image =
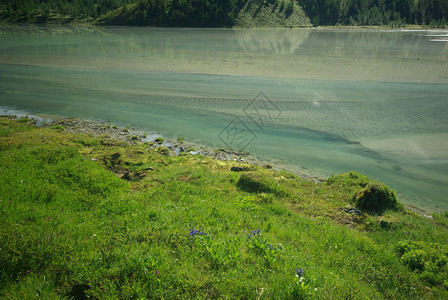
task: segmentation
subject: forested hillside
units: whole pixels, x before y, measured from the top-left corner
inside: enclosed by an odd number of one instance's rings
[[[250,26],[263,27],[294,26],[311,25],[309,18],[306,17],[304,12],[294,0],[266,0],[262,2],[258,0],[139,0],[136,4],[123,7],[112,12],[98,19],[96,23],[103,24],[157,25],[182,26],[206,27],[210,26],[217,27],[228,27],[237,26],[252,27]]]
[[[267,0],[0,0],[0,18],[3,22],[22,23],[67,23],[77,21],[88,22],[100,24],[178,26],[209,27],[255,26],[260,27],[323,25],[388,25],[394,27],[408,24],[427,25],[437,27],[444,27],[448,18],[448,0]]]
[[[448,17],[448,0],[299,0],[299,4],[303,7],[307,15],[315,26],[320,25],[333,25],[337,24],[350,25],[390,25],[394,26],[398,25],[411,24],[438,26],[444,26]]]
[[[95,19],[105,14],[110,11],[136,1],[137,0],[0,0],[0,18],[5,19],[11,22],[24,23],[45,23],[52,19],[63,20],[70,21],[74,19]]]

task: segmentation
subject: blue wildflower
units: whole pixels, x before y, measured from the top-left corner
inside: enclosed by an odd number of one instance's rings
[[[260,234],[260,229],[256,229],[258,230],[253,230],[249,232],[252,233],[248,235],[249,240],[251,237],[252,239],[252,237],[257,235]]]
[[[296,269],[296,276],[300,278],[301,277],[303,276],[303,271],[301,267],[300,269]]]
[[[201,227],[199,230],[197,230],[193,228],[193,229],[190,230],[189,235],[191,236],[195,236],[197,234],[203,236],[201,235],[205,235],[206,234],[202,231]]]
[[[251,231],[252,236],[253,235],[257,235],[260,234],[260,229],[259,228],[256,230]]]
[[[274,247],[270,245],[268,245],[268,246],[270,250],[274,250]]]

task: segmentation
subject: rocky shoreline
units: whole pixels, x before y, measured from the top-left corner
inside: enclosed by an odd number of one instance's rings
[[[51,128],[55,128],[65,132],[75,134],[79,133],[89,135],[89,136],[106,138],[132,145],[132,144],[145,143],[151,148],[155,148],[164,147],[168,150],[168,154],[173,156],[182,154],[193,155],[200,155],[224,161],[233,161],[244,162],[268,168],[275,168],[274,166],[250,156],[248,152],[237,152],[222,148],[216,149],[195,144],[187,141],[171,140],[167,139],[161,135],[152,133],[150,134],[136,129],[112,125],[106,122],[87,120],[69,117],[29,114],[17,111],[7,111],[3,110],[0,116],[15,119],[28,118],[28,122],[34,126]],[[311,178],[303,175],[298,176],[309,179],[321,180],[317,178]]]

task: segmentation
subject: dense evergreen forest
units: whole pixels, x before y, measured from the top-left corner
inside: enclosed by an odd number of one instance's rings
[[[266,26],[341,25],[388,25],[394,27],[402,26],[406,24],[428,25],[435,27],[445,27],[448,16],[448,0],[0,0],[0,18],[3,22],[22,23],[66,23],[78,21],[102,24],[131,25],[145,25],[210,27],[255,26],[259,26],[266,22]],[[254,22],[257,18],[262,21]]]

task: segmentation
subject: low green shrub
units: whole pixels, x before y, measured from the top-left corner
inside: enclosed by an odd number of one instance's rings
[[[369,213],[376,214],[380,215],[387,210],[403,210],[403,205],[398,201],[397,196],[395,191],[391,189],[387,186],[381,183],[372,182],[364,188],[359,191],[354,195],[352,200],[357,208],[361,210]]]
[[[420,279],[427,284],[434,286],[439,285],[443,285],[448,289],[448,280],[446,279],[448,276],[448,246],[437,243],[426,243],[422,241],[402,241],[397,244],[395,248],[402,261],[402,263],[408,267],[413,271],[417,272]]]

